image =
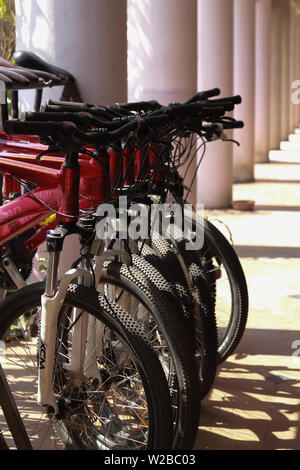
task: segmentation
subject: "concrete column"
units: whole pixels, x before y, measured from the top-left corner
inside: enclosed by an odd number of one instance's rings
[[[163,104],[167,104],[175,100],[181,102],[188,99],[196,92],[197,84],[196,51],[197,45],[196,0],[188,0],[188,6],[181,0],[128,0],[127,4],[128,18],[128,101],[136,101],[142,99],[148,100],[155,99]]]
[[[300,4],[296,11],[297,12],[296,17],[296,35],[295,40],[296,68],[296,80],[300,80]],[[300,123],[300,102],[299,102],[296,107],[295,120],[295,127],[299,127]],[[300,96],[298,93],[298,97],[300,98]],[[298,90],[299,88],[299,83],[298,85]]]
[[[270,124],[270,61],[271,39],[271,12],[272,0],[256,0],[255,11],[255,162],[268,162]]]
[[[290,96],[289,119],[289,130],[292,134],[297,124],[297,109],[298,105],[294,101],[293,97],[297,89],[293,89],[293,85],[296,80],[298,80],[297,75],[297,10],[295,2],[292,0],[290,0],[290,36],[289,34],[290,42],[289,52],[290,56],[290,64],[289,68],[290,78]]]
[[[289,39],[290,31],[290,6],[289,2],[284,1],[282,4],[281,29],[282,27],[281,44],[281,141],[287,140],[289,132],[289,123],[290,93],[290,55],[289,51],[290,43]]]
[[[157,100],[162,104],[167,104],[175,101],[184,102],[197,92],[197,5],[196,0],[188,0],[188,9],[187,3],[180,0],[127,0],[128,30],[128,101],[147,100]],[[185,185],[190,187],[196,168],[196,160],[191,165],[186,176]],[[196,180],[189,198],[189,203],[196,203]],[[181,175],[185,174],[186,169],[182,168]]]
[[[95,103],[104,103],[123,102],[127,100],[127,40],[126,17],[126,0],[89,0],[85,2],[81,0],[16,0],[16,14],[17,48],[31,51],[39,55],[44,59],[71,72],[76,78],[83,101]],[[79,255],[79,244],[77,235],[66,239],[60,265],[60,273],[65,271]],[[38,257],[44,257],[45,245],[38,250],[35,261],[35,271],[29,281],[39,280],[42,276],[38,269]],[[23,109],[33,109],[33,92],[26,92],[23,96]],[[60,90],[53,88],[44,92],[44,98],[60,98]]]
[[[127,95],[127,50],[126,27],[126,0],[89,0],[85,2],[81,0],[16,0],[16,48],[29,50],[39,55],[44,59],[71,72],[75,77],[79,86],[82,97],[85,101],[99,103],[110,103],[118,101],[126,101]],[[50,93],[45,93],[45,97],[54,97],[58,98],[60,94],[57,88],[53,88]],[[28,99],[28,107],[33,103]]]
[[[219,87],[223,97],[233,95],[233,0],[198,0],[198,90],[204,90]],[[198,203],[204,203],[206,208],[225,208],[231,206],[232,196],[232,144],[217,141],[207,144],[205,155],[199,169],[197,183]]]
[[[234,112],[234,117],[245,122],[245,129],[242,133],[239,129],[234,131],[234,139],[239,140],[240,146],[234,146],[233,151],[233,166],[234,180],[238,182],[251,181],[254,179],[254,102],[255,80],[255,0],[234,0],[234,94],[240,94],[243,101],[241,105],[237,106]]]
[[[271,39],[271,78],[270,82],[271,90],[270,117],[270,141],[269,145],[271,150],[276,150],[279,148],[281,137],[281,54],[281,20],[282,10],[281,6],[282,2],[281,0],[273,0],[272,5],[272,16]]]

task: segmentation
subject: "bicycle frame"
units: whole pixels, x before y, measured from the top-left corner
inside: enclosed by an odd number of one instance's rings
[[[63,169],[57,169],[22,161],[11,158],[4,158],[0,157],[0,173],[6,175],[11,174],[19,179],[23,179],[34,184],[38,184],[39,187],[32,191],[33,195],[27,193],[0,207],[0,245],[2,245],[11,239],[33,227],[53,214],[51,209],[67,214],[72,213],[73,205],[70,201],[71,207],[67,207],[64,203],[64,193],[66,189],[65,179],[66,173]],[[92,163],[86,159],[80,161],[80,181],[79,190],[81,194],[90,199],[88,200],[81,198],[80,203],[80,209],[87,209],[96,205],[99,201],[104,200],[103,191],[103,175],[100,166]],[[54,163],[61,168],[64,159],[60,158]],[[31,251],[37,248],[37,244],[30,240]],[[49,207],[44,206],[33,197],[35,196]],[[58,222],[65,219],[69,221],[68,217],[58,217]],[[41,233],[37,239],[41,240]]]
[[[56,225],[60,222],[67,227],[71,227],[69,232],[66,228],[66,234],[71,233],[79,214],[79,201],[80,169],[82,174],[82,181],[91,178],[95,181],[95,169],[91,170],[88,160],[84,160],[81,169],[72,154],[63,159],[64,163],[59,170],[11,159],[0,158],[0,172],[4,174],[11,174],[18,178],[23,178],[32,183],[40,185],[32,193],[28,193],[14,200],[0,208],[0,244],[2,245],[18,234],[27,230],[52,214],[51,209],[42,205],[33,195],[39,198],[46,205],[61,213],[57,218],[57,221],[51,221],[51,225]],[[75,278],[90,279],[91,275],[88,271],[82,269],[72,270],[64,275],[59,288],[57,288],[57,272],[60,250],[50,251],[48,270],[46,280],[46,290],[42,300],[41,329],[41,336],[39,356],[39,362],[38,401],[56,415],[59,411],[54,398],[52,387],[55,346],[57,318],[69,284]],[[82,365],[82,359],[84,355],[84,341],[72,351],[72,372],[78,371]],[[82,322],[76,322],[74,329],[74,337],[84,337],[87,333],[87,326]],[[99,185],[100,187],[101,181],[98,175]]]
[[[143,158],[143,151],[134,148],[130,146],[124,146],[123,151],[111,147],[108,151],[109,160],[107,166],[109,169],[109,179],[111,187],[114,187],[119,178],[123,179],[123,185],[128,187],[138,181],[142,175],[139,173],[147,172],[152,169],[153,174],[161,158],[156,151],[156,147],[151,144],[147,146],[147,159]],[[34,163],[37,155],[47,150],[47,146],[40,144],[28,142],[13,141],[4,139],[0,144],[1,154],[4,158],[12,158],[19,161]],[[63,160],[56,154],[51,156],[42,156],[39,160],[39,165],[54,168],[59,168]],[[6,177],[6,198],[9,192],[16,192],[14,185]],[[165,172],[160,170],[154,178],[157,183],[165,178]],[[81,160],[90,160],[89,156],[83,153],[79,155]],[[92,167],[98,164],[93,160],[90,161]],[[8,152],[23,152],[14,155]],[[87,150],[94,151],[94,148],[87,148]],[[113,196],[117,197],[117,191]]]

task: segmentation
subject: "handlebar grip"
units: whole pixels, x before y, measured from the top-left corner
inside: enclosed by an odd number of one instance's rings
[[[234,125],[234,128],[243,128],[244,126],[244,122],[242,121],[236,121]]]
[[[232,120],[234,121],[230,121],[222,122],[222,124],[224,128],[224,130],[229,129],[240,129],[244,127],[244,122],[242,121],[238,121]]]
[[[206,114],[223,115],[227,110],[232,110],[226,108],[230,107],[226,105],[222,106],[218,106],[212,105],[210,106],[208,101],[203,102],[199,102],[187,104],[177,105],[172,105],[165,109],[170,110],[172,114],[176,114],[180,115],[187,114]]]
[[[56,112],[51,113],[39,112],[26,112],[21,115],[21,120],[27,122],[64,122],[66,121],[74,123],[80,127],[85,128],[89,128],[91,125],[92,117],[89,113],[81,112],[77,113],[63,112],[62,113]]]
[[[112,119],[114,116],[110,111],[102,108],[94,107],[85,107],[67,106],[49,105],[45,104],[47,105],[42,106],[41,110],[44,112],[50,113],[55,112],[69,112],[74,113],[85,112],[90,114],[94,117],[96,116],[100,118],[107,119]]]
[[[89,112],[94,108],[86,107],[81,107],[70,105],[66,105],[60,106],[62,105],[57,105],[47,104],[47,103],[41,107],[42,112],[55,112],[59,113],[64,112],[71,112],[75,113],[82,112]]]
[[[235,106],[235,104],[233,102],[229,101],[223,101],[225,102],[220,102],[216,103],[220,106],[223,106],[224,107],[226,111],[233,111]]]
[[[224,108],[224,111],[232,111],[234,108],[234,103],[230,101],[223,101],[215,100],[209,101],[211,100],[208,100],[199,102],[200,103],[204,106],[212,109],[220,107]]]
[[[242,102],[242,97],[239,95],[235,95],[235,96],[223,98],[218,98],[210,101],[213,103],[220,103],[220,104],[228,102],[235,104],[241,104]]]
[[[47,104],[51,105],[66,106],[71,106],[80,108],[81,107],[89,107],[96,106],[91,104],[78,102],[66,101],[55,100],[49,99],[47,102]]]
[[[196,94],[185,103],[186,104],[192,103],[201,100],[205,100],[212,97],[220,95],[221,91],[219,88],[215,88],[208,90],[200,92],[199,92]]]
[[[50,136],[58,130],[62,132],[67,135],[73,135],[76,128],[74,124],[69,122],[58,123],[56,122],[27,122],[16,120],[9,120],[5,122],[3,127],[5,132],[9,135],[27,135]]]
[[[216,96],[220,95],[221,91],[219,88],[214,88],[206,91],[200,92],[199,91],[199,95],[201,96],[201,99],[207,99]]]
[[[149,110],[150,111],[160,109],[162,106],[155,100],[150,100],[152,101],[147,101],[135,102],[119,104],[119,108],[124,109],[130,111],[140,111],[144,110],[145,111]]]

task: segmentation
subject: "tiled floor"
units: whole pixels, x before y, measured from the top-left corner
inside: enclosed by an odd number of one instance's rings
[[[214,210],[207,213],[208,217],[219,219],[229,227],[247,279],[250,302],[249,318],[245,334],[235,353],[219,368],[214,387],[209,396],[203,401],[201,419],[195,449],[262,449],[266,450],[279,449],[300,449],[300,230],[300,159],[298,164],[269,163],[256,165],[256,183],[234,185],[234,199],[248,199],[255,200],[255,210],[251,212],[243,212],[232,210]],[[219,222],[215,222],[225,235],[228,229]]]

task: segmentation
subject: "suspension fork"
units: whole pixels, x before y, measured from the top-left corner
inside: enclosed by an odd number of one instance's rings
[[[71,372],[73,386],[79,388],[82,384],[83,376],[91,380],[97,379],[99,381],[100,376],[97,364],[97,353],[95,332],[96,326],[96,318],[78,308],[73,308],[72,320],[73,324],[72,333],[71,359],[69,363],[64,364],[65,369]],[[91,280],[92,276],[90,273],[90,277],[86,276],[79,276],[78,281],[79,284],[87,286],[91,286]],[[84,261],[82,260],[79,265],[80,272],[88,272]]]
[[[58,287],[58,270],[60,253],[62,250],[65,236],[71,232],[66,228],[58,228],[60,229],[49,231],[47,238],[47,246],[49,253],[49,260],[46,278],[46,285],[45,292],[42,296],[41,301],[42,310],[41,315],[41,330],[38,355],[38,402],[47,408],[49,414],[56,415],[59,413],[59,408],[56,402],[53,390],[53,379],[56,348],[57,326],[60,309],[63,303],[69,286],[73,279],[85,279],[87,283],[92,282],[92,274],[83,268],[72,269],[66,272],[62,278]],[[72,366],[80,364],[80,360],[77,355],[82,355],[81,348],[72,349],[71,362],[71,371],[73,372]],[[74,328],[83,329],[83,326],[81,322],[76,322]],[[78,371],[74,371],[76,376],[78,376]]]

